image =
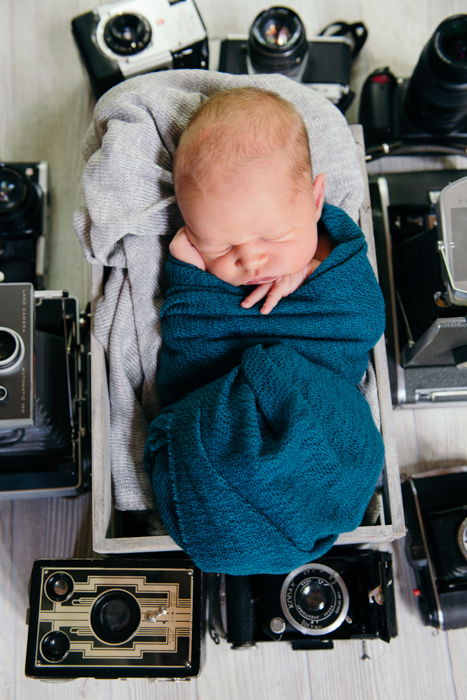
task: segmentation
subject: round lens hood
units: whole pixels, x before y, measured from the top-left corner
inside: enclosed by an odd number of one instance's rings
[[[63,631],[52,631],[46,634],[42,639],[40,645],[40,650],[43,657],[48,661],[52,663],[58,663],[64,660],[70,651],[70,641],[67,635]]]
[[[0,327],[0,372],[6,370],[11,370],[20,362],[24,355],[24,345],[22,339],[16,331],[6,327]]]
[[[345,582],[339,574],[328,566],[318,562],[314,562],[302,566],[291,572],[285,579],[281,587],[280,601],[283,613],[290,625],[302,633],[308,635],[325,635],[337,629],[344,621],[347,615],[349,604],[349,595]]]
[[[286,73],[297,68],[302,62],[308,51],[308,45],[304,26],[299,16],[293,11],[288,8],[276,6],[268,9],[257,15],[250,28],[248,42],[250,59],[253,67],[257,72],[271,73],[276,72]]]
[[[152,33],[150,25],[146,18],[141,15],[133,13],[123,13],[112,16],[105,25],[103,37],[106,44],[115,54],[125,56],[133,55],[142,51],[147,47],[151,40]]]
[[[100,640],[108,644],[121,644],[129,640],[139,627],[141,620],[141,609],[135,597],[123,589],[113,589],[107,591],[97,598],[92,608],[90,619],[92,629]]]

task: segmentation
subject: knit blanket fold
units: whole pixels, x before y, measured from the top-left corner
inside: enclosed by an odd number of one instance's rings
[[[381,293],[366,255],[366,243],[358,226],[341,209],[325,204],[322,221],[336,244],[330,255],[297,291],[285,299],[266,317],[257,308],[245,309],[239,305],[248,289],[234,287],[192,266],[170,257],[166,268],[169,286],[161,312],[162,346],[159,362],[158,387],[166,407],[151,424],[145,451],[145,465],[152,482],[159,511],[171,537],[189,554],[201,569],[238,575],[258,573],[283,573],[327,552],[340,534],[359,526],[384,462],[382,438],[374,423],[368,403],[357,388],[368,364],[368,353],[383,332],[384,308]]]

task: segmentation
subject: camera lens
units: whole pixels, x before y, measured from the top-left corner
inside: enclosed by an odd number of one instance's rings
[[[299,16],[293,11],[284,7],[273,7],[260,13],[255,19],[250,29],[249,36],[249,54],[254,71],[267,73],[278,72],[290,75],[299,67],[308,51],[308,45],[304,26]]]
[[[63,572],[57,572],[48,578],[45,585],[45,590],[46,594],[51,600],[59,602],[69,599],[73,591],[74,586],[73,583],[73,579],[67,574]]]
[[[0,164],[0,233],[5,232],[9,234],[13,232],[19,232],[23,234],[31,234],[33,225],[38,225],[36,221],[40,208],[40,199],[38,187],[32,180],[19,170],[9,165]]]
[[[346,618],[349,604],[349,597],[347,588],[341,576],[331,568],[318,562],[314,562],[303,566],[291,572],[283,582],[280,599],[283,612],[289,623],[300,632],[310,635],[321,635],[329,633],[338,628]]]
[[[40,647],[42,655],[48,661],[57,663],[63,660],[67,655],[70,649],[70,640],[64,632],[58,631],[52,631],[45,635],[41,642],[41,646]]]
[[[111,644],[121,644],[128,640],[135,632],[138,628],[141,621],[141,611],[137,600],[125,590],[114,589],[106,592],[99,597],[94,604],[91,613],[91,626],[97,637],[104,642]]]
[[[104,29],[104,40],[108,47],[115,53],[119,55],[132,55],[140,52],[148,46],[152,36],[151,28],[147,20],[143,17],[137,14],[124,13],[112,17],[108,21]]]
[[[405,104],[408,115],[418,125],[428,132],[442,135],[464,130],[467,126],[467,14],[449,17],[439,25],[423,49],[408,85]]]
[[[0,329],[0,370],[8,369],[18,363],[22,356],[23,346],[20,336],[14,331],[10,329],[2,327]]]

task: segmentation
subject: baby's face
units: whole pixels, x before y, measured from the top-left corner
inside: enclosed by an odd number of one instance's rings
[[[202,256],[207,271],[224,281],[236,286],[245,285],[256,285],[272,281],[284,275],[299,272],[315,255],[317,244],[317,223],[321,213],[324,190],[324,176],[320,175],[305,187],[297,189],[280,159],[276,157],[248,169],[248,174],[241,173],[201,194],[193,189],[177,193],[178,203],[184,218],[186,235]]]

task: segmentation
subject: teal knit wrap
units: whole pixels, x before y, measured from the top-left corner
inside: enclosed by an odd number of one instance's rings
[[[337,245],[329,256],[298,290],[282,301],[270,315],[262,316],[257,308],[245,310],[239,305],[247,290],[235,288],[196,268],[171,258],[167,266],[169,288],[162,312],[163,347],[159,363],[159,385],[166,407],[151,424],[145,452],[145,463],[152,480],[159,511],[170,535],[203,570],[242,575],[256,573],[284,573],[325,553],[341,533],[358,527],[372,494],[383,463],[383,444],[367,403],[357,387],[368,364],[368,352],[383,332],[384,310],[381,293],[367,259],[364,236],[352,220],[339,209],[326,205],[321,219]]]

